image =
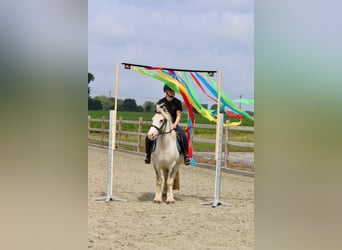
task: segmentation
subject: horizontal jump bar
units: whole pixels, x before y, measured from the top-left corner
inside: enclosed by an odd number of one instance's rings
[[[213,73],[217,73],[217,71],[209,70],[196,70],[180,69],[172,68],[160,67],[156,67],[145,65],[134,64],[128,63],[121,63],[124,65],[132,66],[143,67],[148,68],[153,70],[154,69],[172,70],[174,71],[191,72],[204,72]]]

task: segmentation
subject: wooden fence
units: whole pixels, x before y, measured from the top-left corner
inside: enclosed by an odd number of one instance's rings
[[[115,148],[120,149],[127,150],[143,154],[145,151],[145,139],[147,131],[151,124],[151,121],[145,121],[141,118],[138,120],[124,120],[120,117],[117,121],[116,142]],[[104,117],[100,119],[93,119],[88,115],[88,143],[93,143],[108,146],[109,120]],[[232,141],[229,136],[229,131],[249,131],[254,133],[254,127],[242,126],[229,127],[225,125],[222,141],[223,146],[222,150],[224,154],[222,158],[225,168],[229,168],[231,164],[228,167],[229,150],[229,146],[237,146],[243,148],[249,148],[249,151],[254,151],[254,143],[250,142]],[[216,130],[216,124],[195,124],[193,131],[192,143],[216,144],[216,139],[201,138],[196,135],[196,129],[201,129]],[[195,156],[196,162],[200,162],[208,165],[215,166],[215,157],[214,150],[207,150],[204,152],[194,152],[193,155]],[[236,167],[241,170],[246,170],[252,172],[254,171],[254,164],[250,165],[249,167],[245,168],[243,163]],[[133,127],[128,130],[124,130],[124,125]],[[181,127],[186,127],[186,124],[180,122]],[[93,123],[97,123],[97,127],[91,127]],[[99,122],[102,126],[98,127]],[[225,122],[229,124],[229,121]]]

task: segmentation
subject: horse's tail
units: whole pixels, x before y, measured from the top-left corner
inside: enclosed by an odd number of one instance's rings
[[[179,171],[177,171],[174,181],[173,186],[173,190],[180,190],[180,184]]]

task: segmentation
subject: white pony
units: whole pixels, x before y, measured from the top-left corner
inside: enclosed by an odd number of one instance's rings
[[[178,173],[180,165],[184,162],[182,155],[178,153],[176,138],[176,131],[172,127],[172,118],[163,104],[156,106],[156,113],[152,119],[152,124],[147,135],[150,140],[157,140],[154,152],[152,152],[151,157],[156,175],[156,190],[153,202],[158,203],[162,203],[162,193],[166,194],[166,202],[167,204],[175,202],[173,194],[173,189],[179,189],[179,173]]]

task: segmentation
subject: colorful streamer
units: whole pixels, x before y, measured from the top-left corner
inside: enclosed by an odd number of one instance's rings
[[[227,124],[223,126],[237,126],[241,124],[243,118],[247,118],[254,121],[254,117],[234,104],[235,103],[254,104],[254,100],[250,99],[246,99],[230,100],[222,91],[218,94],[218,85],[207,72],[193,72],[191,71],[167,69],[162,67],[155,67],[139,65],[131,65],[132,69],[140,73],[161,81],[172,89],[177,93],[181,95],[188,112],[188,127],[184,130],[187,134],[189,144],[189,148],[188,152],[191,159],[192,165],[196,165],[192,156],[192,147],[191,140],[193,131],[192,129],[195,123],[193,108],[202,116],[210,121],[217,123],[217,110],[210,110],[205,108],[201,103],[193,86],[196,85],[201,91],[204,94],[214,102],[218,103],[218,97],[220,94],[220,110],[225,111],[228,116],[241,119],[240,121]]]
[[[188,102],[197,112],[210,121],[217,122],[216,113],[207,109],[202,106],[194,89],[191,83],[195,83],[205,95],[215,102],[217,102],[218,92],[218,87],[214,80],[207,74],[201,73],[185,72],[181,73],[170,70],[165,70],[161,67],[140,67],[132,66],[133,70],[161,81],[179,94],[183,92],[182,96],[185,101],[185,98]],[[223,110],[231,117],[241,118],[245,117],[254,121],[254,117],[252,116],[235,105],[234,102],[249,104],[253,104],[255,100],[249,99],[240,99],[232,101],[221,91],[220,95],[221,105],[221,110]],[[191,109],[189,105],[188,111]],[[233,126],[231,123],[229,126]]]

